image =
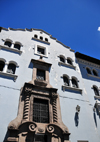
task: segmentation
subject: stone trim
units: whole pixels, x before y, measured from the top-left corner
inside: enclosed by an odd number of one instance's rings
[[[15,52],[19,54],[22,54],[22,52],[23,51],[19,50],[5,46],[3,45],[4,46],[0,45],[0,49],[6,49],[6,50]]]
[[[18,76],[14,74],[7,73],[3,72],[0,71],[0,75],[1,75],[13,78],[14,80],[15,82]]]
[[[100,77],[98,76],[97,76],[90,74],[86,74],[89,76],[100,79]]]
[[[94,98],[99,99],[100,99],[100,96],[96,96],[95,94]]]
[[[62,62],[58,62],[58,63],[60,66],[63,65],[67,67],[72,67],[70,68],[76,69],[76,66],[75,66],[68,64]]]
[[[76,88],[68,86],[62,86],[63,91],[65,91],[65,89],[77,91],[81,93],[82,95],[82,89],[78,88]]]

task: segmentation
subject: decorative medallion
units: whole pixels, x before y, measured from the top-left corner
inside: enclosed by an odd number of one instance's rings
[[[39,133],[40,132],[41,132],[45,131],[41,128],[38,128]]]

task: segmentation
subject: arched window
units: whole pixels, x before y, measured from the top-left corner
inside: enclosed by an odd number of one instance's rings
[[[15,43],[14,46],[14,48],[18,49],[19,51],[21,46],[21,45],[17,43]]]
[[[43,38],[44,37],[40,36],[40,40],[43,40]]]
[[[38,38],[38,37],[35,33],[34,38]]]
[[[11,47],[12,43],[9,41],[5,41],[4,45],[9,46],[7,47]]]
[[[60,56],[60,61],[64,63],[65,63],[65,61],[64,57]]]
[[[67,61],[68,64],[72,65],[72,63],[71,59],[68,58]]]
[[[93,85],[93,89],[96,96],[100,96],[99,95],[98,89],[94,86]]]
[[[94,70],[93,69],[93,74],[96,76],[98,76],[97,72]]]
[[[72,85],[74,88],[78,88],[78,86],[77,82],[73,77],[72,80]]]
[[[45,38],[45,41],[48,42],[48,40],[49,39]]]
[[[88,74],[91,74],[91,70],[88,68],[86,68]]]
[[[11,63],[9,63],[7,71],[8,73],[15,74],[16,66],[15,64]]]
[[[68,77],[64,76],[63,77],[64,85],[69,86],[69,81]]]
[[[3,69],[5,65],[4,61],[0,61],[0,71],[3,71]]]

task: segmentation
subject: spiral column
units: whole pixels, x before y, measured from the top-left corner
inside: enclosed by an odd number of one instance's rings
[[[53,121],[55,124],[58,120],[57,109],[57,94],[56,93],[52,93],[52,100],[53,112]]]
[[[23,119],[23,120],[28,121],[29,119],[29,115],[30,103],[30,96],[28,95],[25,96],[24,106]]]

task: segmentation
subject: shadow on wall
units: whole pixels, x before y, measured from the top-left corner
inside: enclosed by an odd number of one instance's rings
[[[75,122],[75,126],[78,127],[79,123],[79,115],[77,111],[75,114],[74,120]]]
[[[94,121],[97,128],[97,123],[96,116],[95,112],[93,112]]]
[[[7,131],[4,139],[3,142],[7,141],[7,139],[9,135],[9,131]]]
[[[31,61],[28,67],[29,68],[33,69],[33,63]]]

